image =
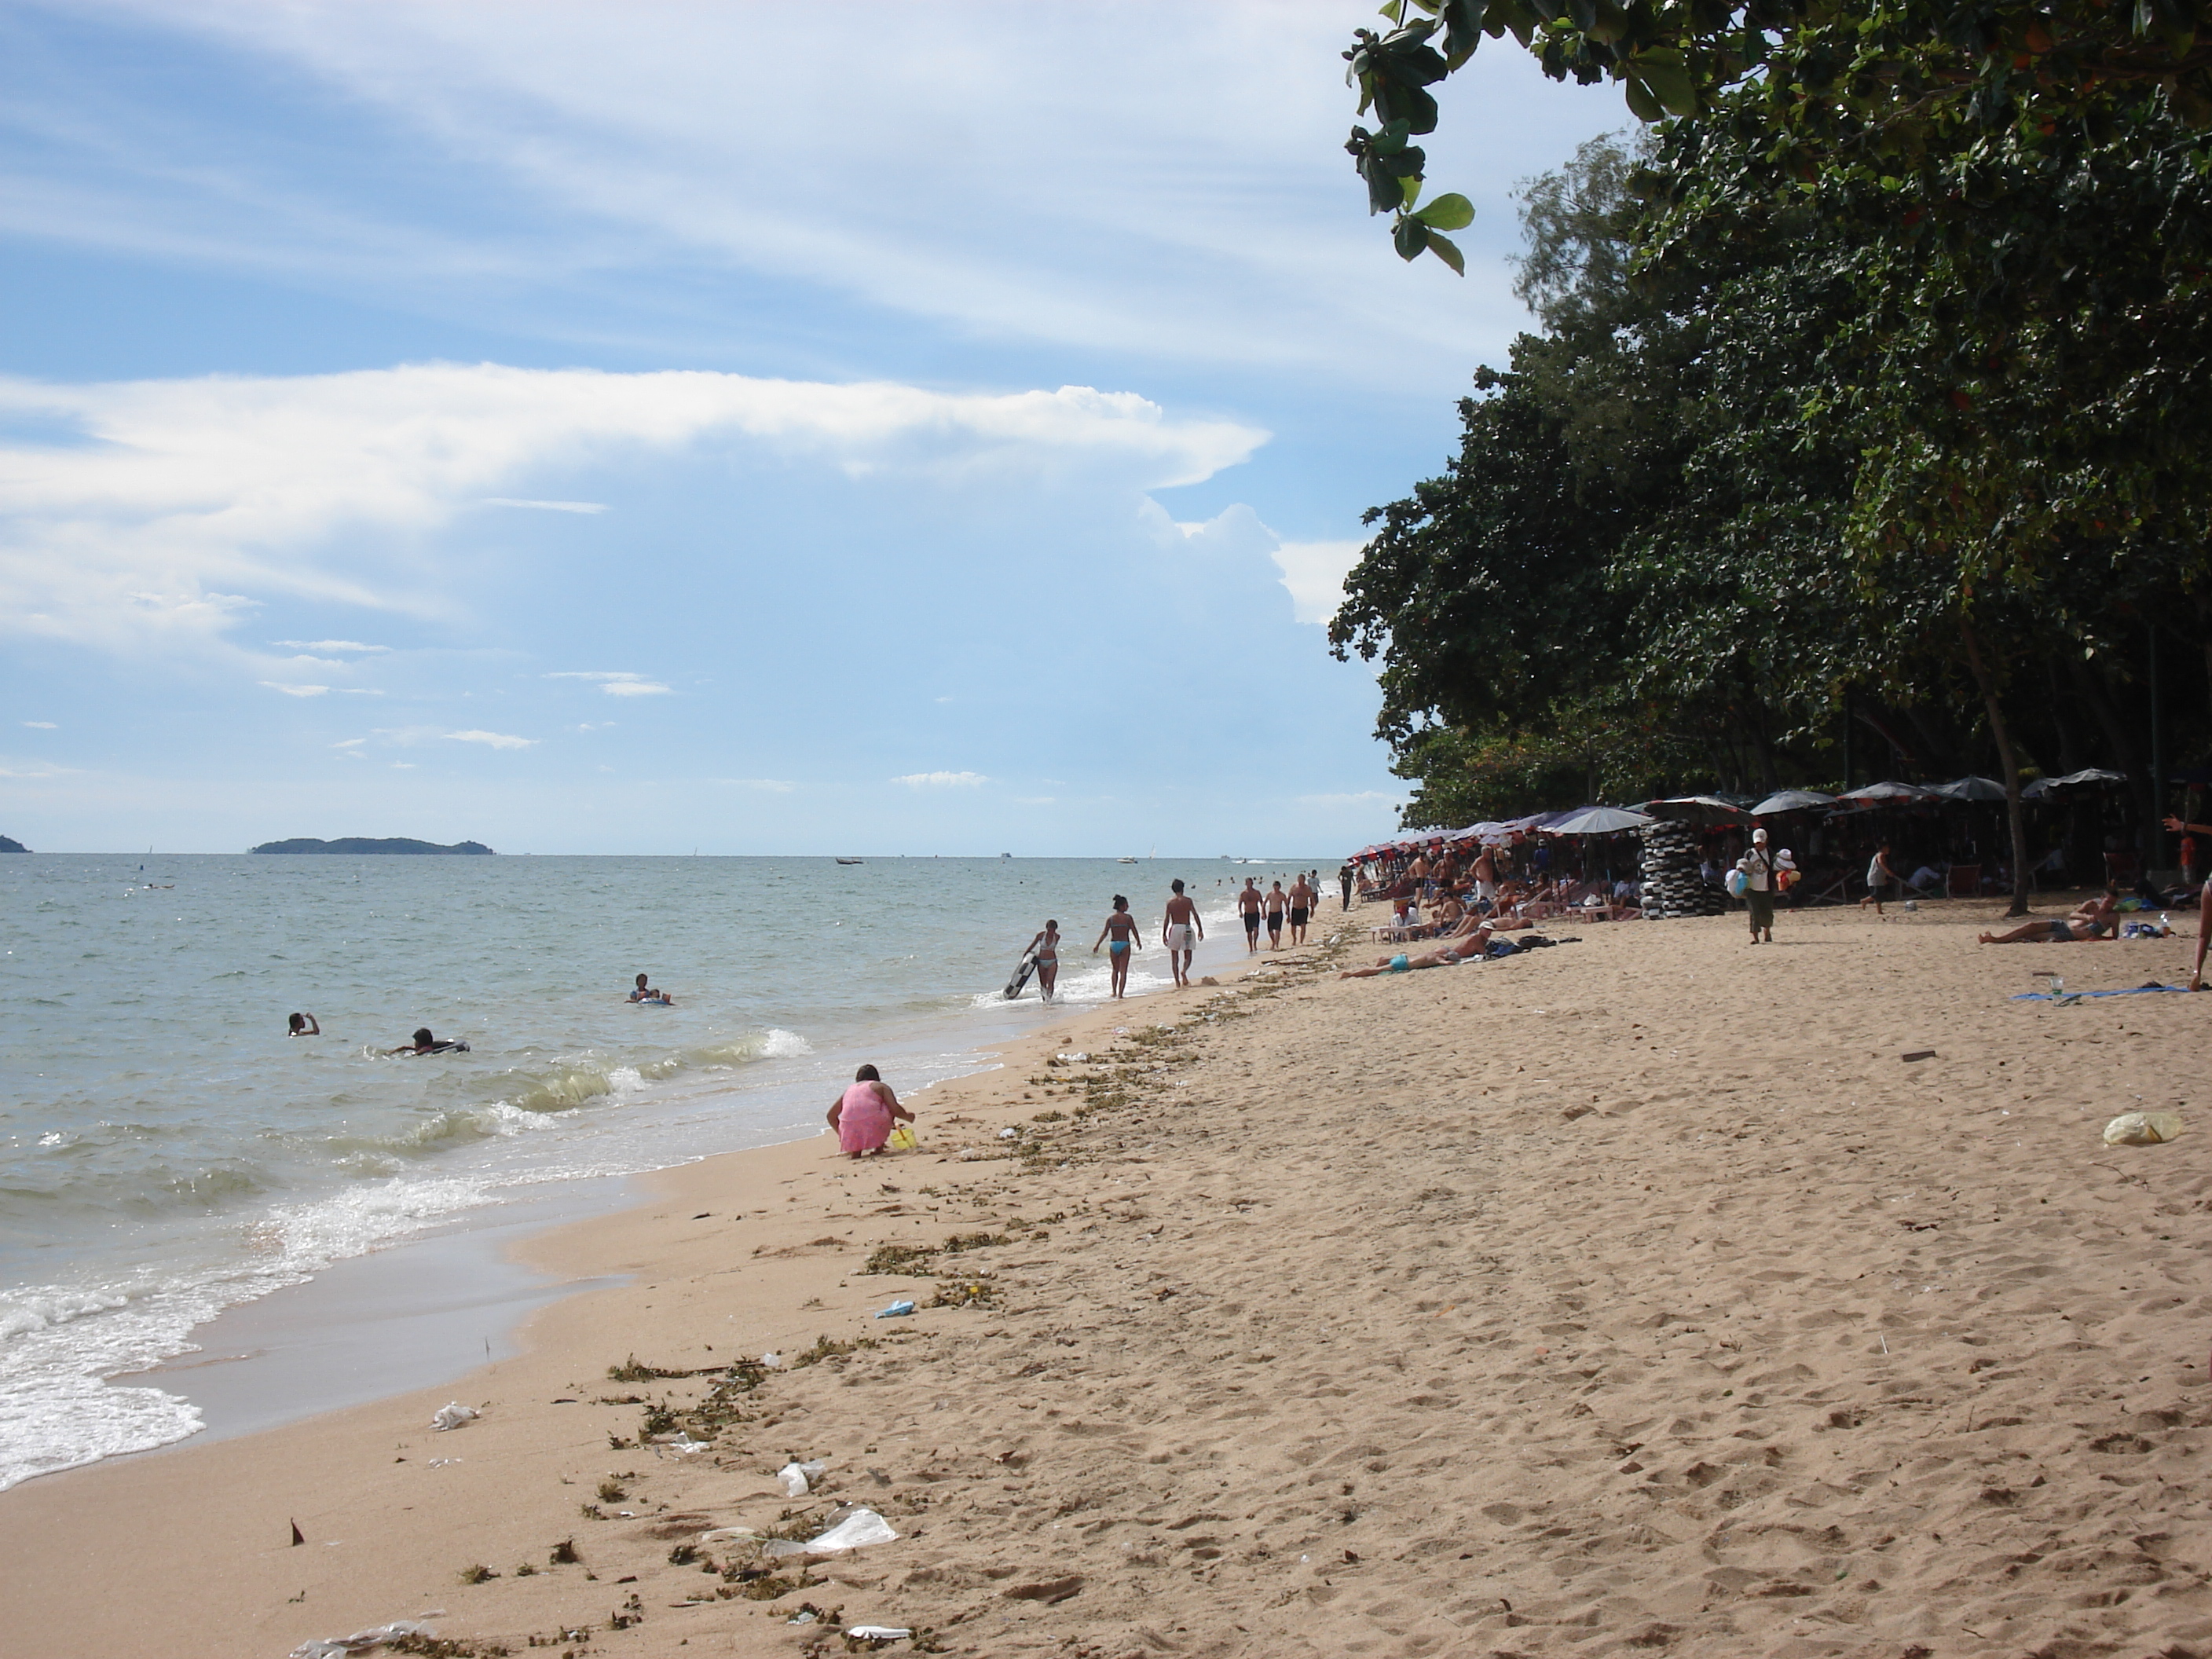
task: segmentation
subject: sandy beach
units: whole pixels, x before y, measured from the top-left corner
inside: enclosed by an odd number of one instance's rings
[[[927,1632],[893,1648],[976,1654],[1612,1654],[2172,1656],[2212,1652],[2212,1505],[2195,1482],[2207,1442],[2212,1132],[2191,1098],[2209,1003],[2155,994],[2058,1004],[2009,1000],[2057,969],[2074,991],[2181,978],[2191,940],[1978,948],[2000,904],[1957,902],[1878,922],[1853,910],[1783,915],[1773,946],[1747,948],[1739,917],[1548,929],[1579,941],[1498,963],[1346,982],[1330,969],[1374,951],[1330,910],[1313,949],[1266,959],[1251,976],[1084,1013],[920,1098],[921,1151],[851,1164],[826,1138],[708,1160],[652,1178],[652,1203],[530,1240],[526,1258],[566,1279],[626,1278],[535,1314],[519,1355],[462,1381],[270,1431],[46,1477],[0,1495],[1,1654],[44,1659],[243,1659],[403,1619],[435,1629],[416,1652],[656,1656],[865,1651],[825,1620]],[[900,1536],[842,1556],[769,1560],[732,1527],[810,1538],[849,1504],[878,1511]],[[2145,1108],[2180,1111],[2190,1132],[2166,1146],[2106,1147],[2104,1121]],[[791,1459],[824,1461],[814,1492],[787,1497],[775,1472]],[[450,1400],[482,1413],[451,1433],[428,1425]]]

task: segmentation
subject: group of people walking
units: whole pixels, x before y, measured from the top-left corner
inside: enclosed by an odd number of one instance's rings
[[[1262,891],[1256,878],[1247,877],[1235,900],[1245,928],[1249,953],[1258,953],[1261,927],[1267,927],[1270,950],[1279,950],[1287,927],[1292,948],[1303,945],[1320,897],[1317,871],[1297,873],[1289,890],[1277,879]],[[1173,879],[1160,927],[1160,942],[1167,951],[1175,985],[1188,987],[1195,947],[1205,939],[1203,919],[1182,878]],[[1132,955],[1145,944],[1138,919],[1129,911],[1127,897],[1118,894],[1091,951],[1095,956],[1103,946],[1109,953],[1111,998],[1124,998]],[[1041,995],[1048,1003],[1055,999],[1060,935],[1056,921],[1048,921],[1025,948],[1036,972]]]

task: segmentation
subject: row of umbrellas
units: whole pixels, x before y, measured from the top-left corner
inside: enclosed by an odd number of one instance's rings
[[[1501,842],[1514,835],[1603,835],[1641,828],[1687,809],[1703,814],[1741,819],[1815,810],[1850,810],[1911,803],[2001,802],[2007,798],[2003,786],[1995,780],[1972,775],[1947,783],[1924,786],[1885,781],[1834,795],[1814,790],[1782,790],[1761,799],[1712,794],[1672,798],[1645,803],[1656,812],[1595,805],[1504,821],[1482,822],[1455,830],[1373,844],[1354,854],[1355,859],[1434,841]],[[2024,799],[2040,799],[2067,787],[2125,782],[2124,774],[2093,768],[2059,777],[2038,779],[2021,789]]]

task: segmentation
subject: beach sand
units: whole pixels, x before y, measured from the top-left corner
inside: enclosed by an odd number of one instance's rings
[[[1879,923],[1852,910],[1782,915],[1772,946],[1747,947],[1740,918],[1559,927],[1581,941],[1497,963],[1343,983],[1319,975],[1326,949],[1283,955],[1265,976],[1092,1012],[921,1097],[921,1152],[848,1164],[826,1139],[711,1160],[653,1178],[654,1202],[532,1241],[530,1260],[573,1278],[629,1275],[534,1315],[520,1354],[450,1388],[46,1479],[0,1495],[1,1653],[53,1659],[269,1656],[395,1619],[424,1619],[463,1654],[735,1655],[847,1651],[825,1626],[787,1623],[805,1603],[860,1623],[929,1629],[939,1650],[980,1654],[2212,1655],[2212,1507],[2205,1490],[2212,1129],[2191,1099],[2212,1002],[2148,994],[2058,1006],[2007,1000],[2054,968],[2076,989],[2180,977],[2191,941],[1977,948],[1998,906],[1957,902]],[[900,1538],[826,1561],[774,1600],[745,1597],[749,1546],[696,1541],[709,1528],[811,1529],[843,1502],[880,1510]],[[775,1349],[786,1363],[698,1418],[712,1377],[609,1380],[610,1365],[686,1371]],[[2106,1148],[2103,1122],[2136,1109],[2179,1109],[2191,1130],[2171,1146]],[[660,1401],[714,1442],[695,1453],[635,1444]],[[817,1495],[788,1499],[773,1474],[790,1456],[827,1460]],[[940,1249],[905,1277],[863,1271],[883,1246]],[[939,1289],[988,1302],[875,1320],[895,1297],[930,1304]],[[483,1413],[450,1434],[427,1426],[449,1398]]]

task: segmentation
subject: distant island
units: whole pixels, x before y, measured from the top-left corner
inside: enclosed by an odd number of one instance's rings
[[[30,850],[27,847],[9,836],[0,835],[0,854],[27,854]]]
[[[441,845],[409,838],[344,837],[328,841],[309,838],[295,838],[261,844],[249,849],[255,854],[435,854],[491,855],[495,849],[471,840],[453,845]]]

